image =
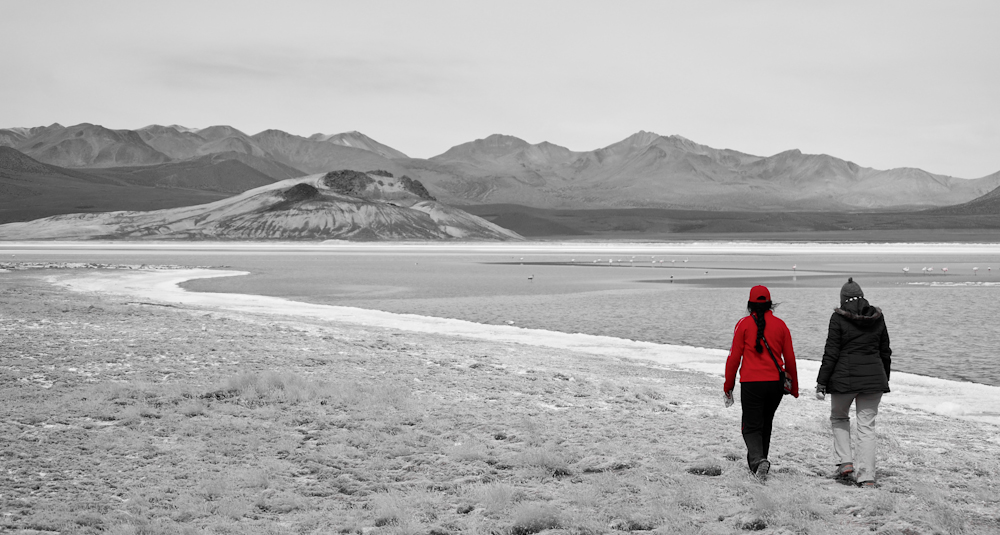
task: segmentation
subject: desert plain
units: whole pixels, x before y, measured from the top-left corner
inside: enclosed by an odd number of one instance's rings
[[[865,490],[825,477],[833,470],[827,403],[813,399],[807,375],[799,399],[785,398],[777,414],[771,450],[773,474],[764,485],[746,472],[738,406],[726,409],[721,400],[722,366],[712,373],[654,362],[505,339],[397,329],[353,319],[314,318],[279,310],[246,310],[215,301],[179,302],[158,299],[156,290],[122,292],[138,266],[9,264],[0,277],[0,330],[3,342],[0,370],[0,530],[19,533],[142,534],[207,533],[512,534],[600,533],[947,534],[1000,532],[1000,429],[992,424],[955,418],[893,403],[887,394],[878,418],[878,489]],[[72,284],[74,280],[105,281],[101,284]],[[171,270],[146,266],[143,273]]]

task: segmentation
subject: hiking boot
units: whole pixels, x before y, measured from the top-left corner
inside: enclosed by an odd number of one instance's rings
[[[771,463],[766,460],[762,460],[758,465],[755,472],[755,476],[762,482],[766,481],[769,471]]]
[[[834,479],[845,479],[849,478],[854,471],[853,463],[844,463],[842,464],[838,464],[837,468],[830,478]]]
[[[877,488],[876,482],[871,480],[868,481],[858,482],[858,486],[863,489],[873,489]]]

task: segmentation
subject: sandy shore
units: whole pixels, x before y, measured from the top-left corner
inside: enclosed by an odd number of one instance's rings
[[[1000,438],[997,426],[976,420],[989,411],[949,409],[951,382],[915,377],[896,378],[879,415],[879,490],[863,491],[823,477],[832,469],[827,404],[804,396],[784,400],[777,414],[771,456],[776,472],[765,486],[746,474],[738,408],[724,409],[720,400],[722,352],[291,302],[275,298],[186,292],[176,285],[193,277],[233,275],[210,270],[116,271],[79,269],[0,274],[0,324],[5,350],[0,379],[0,530],[51,533],[229,533],[492,534],[657,532],[662,533],[848,533],[915,534],[1000,532]],[[974,395],[961,404],[988,403]],[[937,412],[920,409],[918,403],[931,403]]]

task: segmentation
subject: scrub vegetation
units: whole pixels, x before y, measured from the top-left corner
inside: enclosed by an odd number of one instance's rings
[[[823,477],[833,469],[826,404],[807,398],[785,399],[777,414],[772,449],[773,475],[764,486],[747,474],[737,408],[722,408],[720,377],[546,348],[130,301],[123,298],[72,293],[49,285],[37,272],[0,273],[0,335],[3,341],[0,389],[0,530],[90,534],[279,533],[411,534],[658,533],[888,534],[983,533],[1000,531],[1000,439],[996,428],[893,407],[888,394],[878,421],[880,488],[866,491]]]

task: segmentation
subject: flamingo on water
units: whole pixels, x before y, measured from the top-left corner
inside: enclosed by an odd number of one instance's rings
[[[909,267],[903,267],[902,270],[904,274],[905,275],[909,273]]]
[[[979,268],[977,267],[973,267],[974,275],[975,277],[976,275],[977,277]]]

